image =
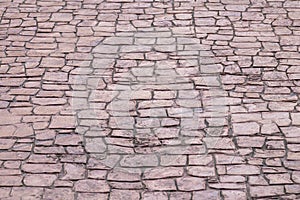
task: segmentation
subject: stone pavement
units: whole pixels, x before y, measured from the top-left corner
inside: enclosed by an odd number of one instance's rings
[[[298,105],[300,89],[300,0],[80,0],[24,0],[1,0],[0,6],[0,200],[20,199],[77,200],[180,200],[300,199],[300,114]]]

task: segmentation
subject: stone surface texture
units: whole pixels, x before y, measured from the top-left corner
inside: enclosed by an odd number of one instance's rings
[[[0,4],[0,199],[106,200],[197,200],[206,199],[238,200],[247,199],[300,199],[300,109],[299,105],[300,80],[300,1],[296,0],[83,0],[52,1],[41,0],[2,0]]]

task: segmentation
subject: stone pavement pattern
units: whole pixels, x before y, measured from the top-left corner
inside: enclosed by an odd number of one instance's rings
[[[10,1],[0,1],[0,91],[0,199],[39,199],[84,200],[88,199],[139,200],[264,199],[300,199],[300,114],[298,105],[300,88],[300,2],[295,0],[116,0],[48,1],[44,0]]]

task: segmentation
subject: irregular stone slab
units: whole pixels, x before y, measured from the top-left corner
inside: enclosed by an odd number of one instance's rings
[[[59,199],[70,200],[74,200],[75,198],[72,190],[68,188],[55,188],[53,189],[46,189],[44,195],[42,196],[46,199]]]
[[[1,150],[5,150],[9,149],[15,144],[15,140],[13,139],[0,139],[0,148]]]
[[[288,35],[290,36],[281,36],[280,44],[283,45],[300,45],[300,36],[292,35]]]
[[[250,195],[253,197],[262,197],[275,196],[284,194],[284,190],[283,186],[253,186],[251,187],[250,188]]]
[[[50,124],[49,128],[75,128],[75,118],[72,116],[53,116]]]
[[[89,179],[85,180],[80,180],[75,183],[74,188],[76,192],[81,192],[96,193],[101,192],[99,193],[108,192],[110,191],[109,185],[106,182],[105,180],[96,180]]]
[[[58,58],[50,57],[47,57],[43,58],[41,63],[41,67],[50,68],[60,68],[64,66],[65,65],[65,61],[64,58]]]
[[[85,148],[87,152],[92,153],[104,153],[106,151],[107,147],[107,146],[104,142],[102,138],[86,138],[85,141]]]
[[[157,166],[158,164],[158,160],[157,156],[152,154],[146,155],[141,155],[138,154],[134,155],[130,155],[126,156],[120,161],[120,165],[124,167],[150,167]]]
[[[29,174],[25,176],[24,180],[24,184],[27,186],[41,186],[48,187],[52,185],[55,179],[57,179],[57,177],[56,175],[46,174]]]

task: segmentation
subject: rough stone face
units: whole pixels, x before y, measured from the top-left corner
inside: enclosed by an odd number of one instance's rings
[[[62,58],[54,58],[46,57],[42,59],[41,65],[42,67],[49,68],[49,67],[52,68],[52,67],[55,68],[60,68],[64,66],[65,62],[66,61]]]
[[[31,164],[27,163],[29,164],[23,164],[22,166],[22,170],[26,172],[33,173],[59,173],[61,171],[62,167],[62,165],[60,164],[43,164],[37,163]]]
[[[45,174],[33,174],[29,175],[26,175],[24,179],[24,184],[27,186],[51,186],[53,183],[57,178],[55,175]]]
[[[205,184],[204,179],[199,178],[195,177],[182,177],[184,178],[180,178],[176,179],[177,184],[180,191],[188,191],[201,190],[205,189]]]
[[[18,198],[26,198],[37,199],[42,198],[43,193],[43,189],[42,188],[32,187],[14,187],[11,192],[11,196]]]
[[[169,167],[165,167],[167,168],[155,168],[147,170],[144,173],[144,179],[155,179],[166,178],[175,177],[179,177],[183,175],[183,169],[181,168]]]
[[[286,80],[288,79],[286,73],[284,72],[265,72],[263,75],[263,80]]]
[[[296,182],[297,183],[299,183],[300,181],[300,172],[296,171],[295,170],[292,174],[292,180]]]
[[[46,189],[44,196],[45,199],[58,199],[73,200],[75,199],[74,195],[71,189],[67,188],[56,188],[52,189]]]
[[[223,197],[224,195],[224,199],[246,199],[246,192],[242,191],[229,190],[225,190],[223,191],[222,192]]]
[[[109,187],[105,180],[92,180],[88,179],[90,180],[80,180],[76,182],[74,187],[76,192],[87,192],[96,193],[100,192],[101,193],[105,192],[109,192]]]
[[[113,53],[117,53],[118,49],[118,46],[106,45],[100,45],[102,46],[97,46],[96,49],[95,47],[93,51],[96,53],[102,53],[106,54]]]
[[[300,44],[299,39],[300,39],[299,36],[293,35],[291,36],[282,36],[280,42],[281,45],[298,45]]]
[[[215,174],[215,172],[213,168],[212,167],[202,166],[193,166],[188,168],[188,174],[193,176],[202,177],[207,177],[214,176]]]
[[[299,116],[300,113],[291,113],[292,123],[294,125],[300,125],[300,114]]]
[[[71,13],[53,13],[51,19],[51,21],[60,21],[58,22],[63,21],[69,21],[73,19],[71,18],[73,18]]]
[[[260,167],[249,165],[237,165],[233,166],[228,166],[227,168],[227,172],[228,174],[241,175],[245,175],[258,174],[260,173],[259,168]]]
[[[9,149],[15,144],[15,140],[7,139],[0,139],[0,149],[5,150],[5,149]]]
[[[64,165],[64,173],[65,175],[60,179],[67,180],[73,180],[84,179],[85,175],[85,170],[83,166],[82,165],[74,164],[70,164],[68,163]]]
[[[237,123],[233,124],[233,131],[235,135],[253,135],[259,132],[259,124],[258,124],[255,122],[249,122],[245,123]]]
[[[107,147],[102,138],[86,138],[85,143],[86,141],[85,146],[86,144],[85,148],[87,152],[94,153],[101,153],[105,152]]]
[[[116,199],[114,200],[123,199],[134,200],[139,198],[140,196],[138,191],[134,191],[118,190],[112,190],[110,196],[111,199]]]
[[[299,131],[300,129],[300,128],[295,126],[291,126],[289,127],[285,127],[281,128],[281,129],[286,137],[299,137],[300,135]]]
[[[239,147],[256,147],[261,148],[264,144],[265,142],[265,138],[263,137],[249,137],[245,136],[247,137],[237,137],[237,143]]]
[[[253,57],[254,61],[253,65],[256,67],[276,67],[278,63],[276,59],[273,57],[254,57],[254,59]]]
[[[97,91],[92,91],[92,93],[90,97],[90,101],[101,102],[109,102],[119,93],[115,91],[99,91],[95,90]]]
[[[193,200],[197,200],[214,199],[220,200],[221,199],[220,192],[216,190],[206,190],[202,191],[197,191],[193,193]]]
[[[158,159],[155,155],[151,155],[151,154],[149,155],[132,155],[126,156],[120,161],[121,166],[128,167],[135,167],[133,166],[140,167],[146,167],[157,166],[158,164]]]
[[[108,194],[102,193],[79,193],[78,196],[78,200],[83,200],[88,199],[93,200],[106,199],[108,198]]]
[[[59,134],[61,135],[57,135],[56,138],[55,143],[58,145],[73,146],[73,145],[75,146],[82,142],[82,136],[73,134]]]
[[[233,142],[230,138],[213,137],[205,137],[207,138],[203,138],[203,140],[205,143],[207,148],[210,149],[235,149],[235,146]]]
[[[142,198],[146,200],[156,199],[167,200],[168,198],[168,196],[166,192],[146,192],[142,194]]]
[[[2,176],[1,180],[0,181],[0,186],[3,187],[3,186],[7,187],[18,186],[22,186],[22,181],[23,177],[21,176]]]
[[[53,116],[49,128],[75,128],[75,118],[72,116]]]
[[[292,181],[289,174],[285,173],[283,174],[271,174],[267,175],[267,179],[269,179],[270,183],[273,184],[288,184],[292,183]]]
[[[115,168],[115,169],[111,171],[108,175],[107,179],[111,181],[119,181],[117,180],[124,181],[136,181],[140,180],[140,175],[142,174],[138,171],[132,171],[124,169]]]
[[[283,186],[254,186],[250,189],[250,193],[252,197],[265,197],[277,195],[281,195],[284,194],[284,190]]]
[[[5,160],[9,161],[24,160],[29,157],[30,153],[28,152],[14,152],[8,151],[6,152],[0,152],[0,161],[4,161]]]
[[[144,181],[144,183],[149,190],[152,191],[156,190],[161,191],[176,190],[175,181],[172,179],[157,179],[159,180],[154,180]]]

